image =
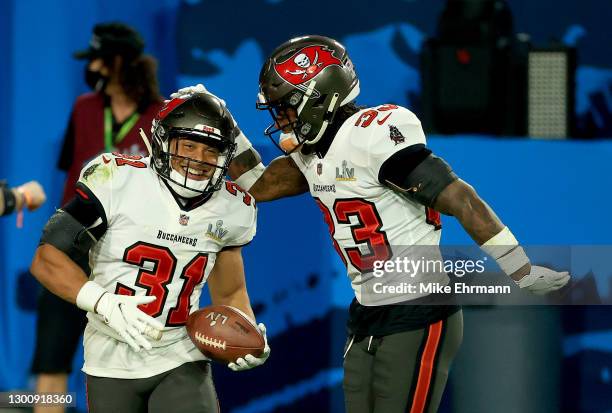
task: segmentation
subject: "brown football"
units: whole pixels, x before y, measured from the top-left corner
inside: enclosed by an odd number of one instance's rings
[[[203,308],[191,314],[188,319],[186,327],[191,340],[202,353],[213,360],[226,364],[248,354],[258,357],[263,354],[265,342],[256,325],[239,310],[230,306],[218,305]]]

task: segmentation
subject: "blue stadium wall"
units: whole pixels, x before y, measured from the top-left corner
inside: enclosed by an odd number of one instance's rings
[[[302,1],[267,0],[229,2],[197,1],[74,1],[12,0],[0,4],[0,46],[5,59],[0,68],[0,121],[4,126],[0,177],[15,183],[37,178],[48,188],[49,202],[40,211],[26,216],[25,229],[16,230],[13,216],[0,221],[0,391],[31,387],[28,370],[34,344],[35,304],[39,288],[26,271],[41,229],[59,201],[64,176],[54,168],[73,99],[86,90],[82,78],[82,64],[71,59],[71,52],[86,45],[93,25],[98,21],[123,20],[135,26],[147,39],[147,51],[160,59],[160,85],[165,96],[177,87],[202,82],[223,98],[267,162],[278,154],[260,133],[269,121],[267,114],[254,110],[258,71],[266,54],[287,37],[305,33],[319,33],[339,38],[349,48],[362,82],[361,104],[400,103],[419,113],[418,53],[423,39],[435,32],[436,20],[444,2],[395,0],[377,4],[363,0],[334,3],[312,0],[305,11]],[[245,252],[249,288],[257,316],[268,325],[273,353],[265,367],[239,375],[216,367],[216,379],[224,412],[342,412],[341,355],[344,339],[345,309],[351,298],[348,282],[332,247],[318,209],[308,196],[259,205],[258,237]],[[496,138],[480,136],[429,137],[430,147],[453,165],[457,173],[475,186],[522,242],[532,244],[609,244],[612,223],[609,218],[612,141],[542,141],[523,138]],[[536,43],[544,44],[551,36],[579,47],[576,111],[583,122],[596,125],[599,135],[611,137],[612,54],[600,52],[609,36],[608,24],[597,0],[576,2],[547,0],[537,2],[509,1],[515,17],[515,30],[531,33]],[[611,391],[612,319],[605,308],[572,308],[563,311],[563,389],[561,403],[567,411],[602,411],[612,408],[605,396]],[[444,218],[443,242],[451,246],[471,242],[452,218]],[[71,389],[78,392],[80,409],[85,405],[80,353],[70,383]],[[443,408],[449,412],[454,392],[449,391]],[[542,14],[554,12],[554,18],[542,19]],[[479,350],[463,347],[464,354]]]

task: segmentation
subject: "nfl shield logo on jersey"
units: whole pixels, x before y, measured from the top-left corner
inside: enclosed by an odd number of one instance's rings
[[[322,163],[318,163],[317,166],[317,174],[320,175],[322,174],[322,167],[323,167]]]
[[[179,224],[183,226],[184,226],[188,225],[189,219],[191,217],[187,216],[189,215],[181,214],[179,218]]]

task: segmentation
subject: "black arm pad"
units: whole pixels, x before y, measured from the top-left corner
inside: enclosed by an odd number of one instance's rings
[[[90,273],[89,262],[89,250],[97,241],[91,233],[78,221],[73,216],[59,208],[54,215],[48,221],[43,230],[43,234],[40,241],[41,244],[45,243],[53,246],[66,254],[78,265],[83,269],[86,274]]]
[[[416,165],[405,165],[404,174],[399,171],[400,162],[396,161],[390,164],[393,168],[383,169],[387,163],[381,168],[381,172],[379,177],[380,181],[393,189],[401,192],[411,199],[425,206],[432,207],[437,197],[447,186],[458,178],[449,165],[443,159],[429,153]],[[416,155],[413,152],[412,157]]]

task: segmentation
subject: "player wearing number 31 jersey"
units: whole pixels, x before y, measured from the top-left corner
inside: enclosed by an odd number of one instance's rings
[[[51,291],[87,311],[88,323],[84,336],[85,360],[83,370],[87,376],[89,410],[93,412],[155,412],[214,412],[218,407],[208,361],[189,339],[185,327],[189,314],[197,309],[203,284],[207,281],[213,305],[230,305],[241,310],[255,322],[246,288],[240,248],[253,240],[256,227],[256,208],[254,199],[237,185],[224,179],[237,147],[232,136],[233,122],[223,103],[212,95],[196,94],[189,97],[170,100],[160,112],[153,125],[151,158],[116,154],[102,154],[82,170],[77,187],[77,196],[49,220],[32,265],[32,273]],[[268,345],[260,359],[249,355],[229,365],[234,371],[261,365],[269,355]],[[265,327],[260,323],[260,328],[265,339]]]
[[[108,226],[104,234],[90,251],[90,260],[94,263],[89,279],[112,293],[131,296],[147,293],[156,299],[141,306],[141,311],[163,323],[161,339],[150,341],[153,348],[148,354],[163,351],[164,357],[129,357],[133,352],[129,346],[121,343],[121,337],[99,317],[92,313],[87,314],[89,322],[85,332],[85,363],[82,371],[90,375],[126,378],[141,378],[161,373],[185,362],[204,359],[202,353],[193,346],[184,328],[191,309],[197,309],[203,284],[210,275],[219,252],[225,249],[242,246],[249,243],[255,234],[256,213],[254,202],[248,193],[244,193],[233,183],[226,181],[202,206],[183,211],[165,185],[159,185],[159,178],[149,166],[150,159],[128,159],[119,155],[103,154],[86,166],[81,175],[77,191],[79,197],[93,199],[100,203],[105,212]]]

